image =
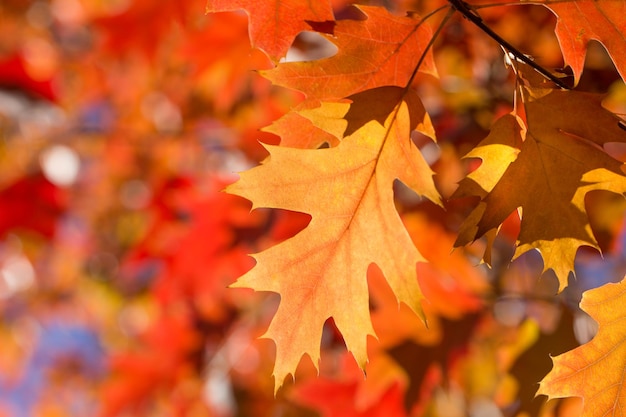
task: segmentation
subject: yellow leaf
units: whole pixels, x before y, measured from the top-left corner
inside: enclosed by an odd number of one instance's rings
[[[274,372],[276,387],[280,386],[288,374],[293,374],[302,356],[307,353],[317,366],[323,324],[329,317],[333,318],[347,345],[361,367],[367,362],[366,338],[374,334],[368,304],[367,269],[373,263],[378,265],[398,299],[420,314],[422,296],[416,278],[416,264],[424,260],[413,244],[394,207],[393,184],[397,178],[420,194],[438,203],[439,196],[434,186],[431,170],[410,138],[410,132],[420,126],[427,132],[433,130],[423,106],[415,94],[396,87],[384,87],[351,96],[349,103],[323,103],[321,110],[330,119],[344,118],[345,130],[343,139],[336,147],[316,150],[266,146],[271,156],[261,165],[241,174],[241,179],[226,191],[245,197],[253,202],[253,207],[281,208],[310,214],[312,219],[308,227],[292,238],[255,256],[257,265],[237,281],[234,286],[279,293],[281,297],[279,308],[265,336],[276,341],[277,357]]]
[[[583,397],[583,406],[582,417],[611,416],[622,415],[626,405],[626,315],[623,308],[626,303],[626,278],[619,283],[612,283],[584,292],[580,307],[599,323],[598,333],[591,341],[573,350],[553,358],[553,370],[542,380],[537,394],[546,395],[550,399],[568,397]]]
[[[585,245],[599,249],[591,229],[585,206],[585,195],[592,190],[607,190],[619,193],[626,193],[626,178],[622,170],[623,164],[610,156],[601,148],[607,142],[626,142],[626,133],[618,125],[619,119],[601,106],[601,96],[574,91],[541,90],[541,95],[529,88],[525,105],[527,122],[514,115],[504,116],[495,123],[490,135],[467,156],[484,159],[482,165],[462,181],[454,197],[474,195],[481,197],[481,201],[462,226],[456,245],[466,244],[487,233],[496,230],[513,211],[521,207],[521,227],[514,259],[531,249],[539,249],[544,261],[544,270],[553,269],[560,282],[559,291],[567,286],[569,273],[573,272],[575,255],[579,247]]]

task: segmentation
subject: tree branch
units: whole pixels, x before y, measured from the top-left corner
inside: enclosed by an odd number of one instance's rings
[[[521,52],[483,23],[482,19],[464,0],[448,0],[452,7],[454,9],[460,12],[464,17],[470,21],[521,61],[529,65],[545,77],[563,89],[570,90],[570,86],[566,85],[563,81],[535,62],[530,58]]]

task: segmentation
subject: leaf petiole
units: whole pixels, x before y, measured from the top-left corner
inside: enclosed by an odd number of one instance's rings
[[[453,14],[454,9],[450,9],[441,22],[436,30],[433,34],[429,42],[424,49],[424,50],[407,83],[406,88],[409,88],[413,82],[421,65],[426,57],[428,51],[432,47],[441,31],[447,22]],[[425,20],[444,8],[439,8],[423,18],[419,24],[423,23]]]

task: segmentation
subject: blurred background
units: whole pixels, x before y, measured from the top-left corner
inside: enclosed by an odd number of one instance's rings
[[[275,350],[272,341],[260,340],[277,306],[279,296],[226,287],[255,264],[249,256],[291,236],[306,226],[309,216],[277,210],[251,210],[250,202],[221,192],[242,171],[256,165],[267,155],[261,143],[279,144],[280,140],[268,127],[302,100],[301,94],[273,86],[257,72],[274,65],[262,51],[251,48],[245,12],[206,13],[203,0],[159,2],[154,0],[0,0],[0,416],[224,416],[457,416],[574,415],[580,404],[574,400],[549,403],[534,397],[538,382],[551,368],[550,358],[592,338],[596,324],[577,308],[582,291],[625,276],[624,199],[597,192],[588,201],[594,230],[605,255],[581,250],[577,259],[577,280],[558,298],[556,280],[548,274],[540,280],[541,258],[532,252],[508,265],[519,226],[517,215],[508,218],[495,245],[493,269],[478,265],[485,242],[452,251],[456,230],[471,208],[466,201],[447,202],[445,212],[398,186],[397,207],[416,245],[431,263],[418,266],[421,285],[428,300],[429,330],[403,306],[400,311],[375,267],[370,272],[372,320],[380,340],[371,340],[367,379],[362,376],[330,319],[324,331],[320,377],[307,357],[302,361],[294,384],[288,382],[274,399],[272,371]],[[450,197],[458,181],[478,164],[460,158],[485,137],[494,118],[512,110],[514,85],[498,45],[461,18],[449,22],[434,46],[439,79],[423,75],[415,84],[435,124],[440,144],[416,141],[436,173],[437,186],[444,197]],[[563,67],[551,12],[541,6],[481,8],[481,16],[497,33],[548,68]],[[579,89],[607,94],[605,105],[617,113],[626,114],[626,91],[604,49],[593,44]],[[309,60],[335,54],[331,41],[309,31],[297,37],[286,60]],[[364,1],[403,16],[409,10],[423,15],[446,3],[441,0]],[[332,2],[337,19],[356,16],[346,0]]]

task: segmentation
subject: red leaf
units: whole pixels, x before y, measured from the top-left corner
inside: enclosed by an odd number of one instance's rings
[[[328,0],[309,1],[305,0],[266,0],[262,1],[254,0],[208,0],[207,12],[231,11],[241,9],[245,9],[249,16],[249,29],[251,41],[253,46],[263,50],[276,62],[284,56],[298,33],[312,29],[308,22],[322,22],[334,20],[331,4]]]
[[[576,81],[578,81],[583,70],[589,40],[596,40],[602,43],[611,57],[622,79],[626,80],[626,2],[611,0],[579,0],[570,2],[554,2],[547,5],[558,17],[556,31],[566,63],[572,67]]]

